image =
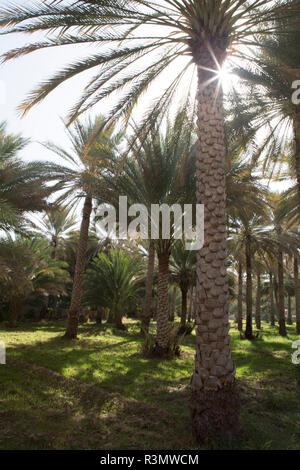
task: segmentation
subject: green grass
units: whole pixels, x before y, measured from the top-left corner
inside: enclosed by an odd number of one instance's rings
[[[62,339],[64,324],[22,324],[13,332],[0,325],[0,339],[7,344],[7,365],[0,366],[0,449],[197,449],[191,434],[188,403],[189,397],[189,383],[194,361],[194,335],[186,338],[181,359],[164,361],[144,358],[140,355],[141,339],[137,325],[133,322],[128,322],[128,332],[120,332],[111,327],[98,327],[92,324],[82,325],[80,329],[79,341],[71,343]],[[277,335],[277,330],[264,324],[262,336],[253,342],[241,340],[235,328],[231,329],[233,354],[237,368],[237,376],[242,399],[241,418],[247,437],[240,446],[245,449],[300,449],[300,367],[291,363],[292,341],[297,339],[293,327],[289,327],[289,338],[282,338]]]

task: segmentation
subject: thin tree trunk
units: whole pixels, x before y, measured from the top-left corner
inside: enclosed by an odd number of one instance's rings
[[[170,321],[173,322],[174,322],[175,318],[176,302],[177,291],[177,287],[175,285],[173,289],[172,301],[171,310]]]
[[[273,277],[272,272],[270,272],[269,275],[269,297],[270,315],[270,322],[271,326],[275,326],[275,313],[274,296]]]
[[[191,287],[189,293],[190,291],[189,300],[189,305],[188,322],[190,323],[192,319],[193,311],[193,295],[194,289],[195,288]]]
[[[246,260],[246,324],[245,337],[249,340],[253,340],[252,314],[253,305],[252,300],[252,260],[251,239],[249,235],[247,235],[245,244]]]
[[[260,273],[258,270],[257,277],[257,282],[256,301],[256,310],[255,315],[256,327],[257,329],[261,329],[261,278]]]
[[[90,197],[86,197],[83,209],[79,240],[77,249],[77,253],[75,270],[72,293],[70,308],[68,314],[67,328],[66,330],[65,337],[69,339],[76,339],[77,337],[79,317],[81,304],[81,300],[83,292],[83,283],[86,261],[86,255],[88,239],[90,220],[92,209],[92,200]]]
[[[169,352],[170,341],[169,318],[169,297],[168,293],[169,285],[169,252],[159,253],[158,256],[159,271],[158,286],[158,295],[157,318],[157,325],[156,348],[155,352],[159,356],[163,356]]]
[[[19,311],[21,303],[21,301],[17,298],[13,298],[10,304],[9,317],[9,327],[12,328],[16,328]]]
[[[149,250],[148,263],[147,274],[145,294],[144,305],[144,311],[142,316],[141,327],[141,333],[145,334],[149,332],[149,328],[151,317],[152,294],[153,288],[153,277],[154,273],[155,255],[155,249],[153,240],[150,240],[149,245]]]
[[[279,249],[278,254],[278,315],[279,329],[279,333],[282,337],[287,335],[286,329],[285,318],[284,293],[284,284],[283,261],[283,254],[281,249]]]
[[[202,50],[201,57],[196,58],[199,64],[198,71],[198,129],[197,166],[197,203],[205,205],[205,223],[204,246],[197,254],[197,283],[196,344],[195,367],[191,385],[192,390],[191,401],[192,421],[194,434],[199,442],[218,439],[227,435],[235,435],[239,428],[238,413],[239,403],[235,382],[235,368],[232,360],[230,348],[228,305],[229,288],[226,261],[227,256],[226,203],[224,124],[222,90],[216,91],[216,83],[208,70],[214,67],[210,52]],[[197,50],[195,54],[201,53]]]
[[[238,315],[237,320],[238,326],[238,330],[241,331],[243,330],[243,273],[242,264],[243,263],[239,262],[238,269]]]
[[[287,324],[289,325],[293,325],[292,314],[291,297],[292,296],[288,295],[288,309]]]
[[[182,298],[181,309],[181,326],[183,329],[186,325],[187,311],[187,297],[188,291],[186,287],[187,286],[182,286],[181,289]]]
[[[295,254],[294,257],[294,279],[295,297],[295,301],[296,321],[296,330],[297,334],[300,334],[300,292],[299,271],[299,267],[298,262],[299,258],[297,254]]]
[[[300,115],[298,115],[294,120],[293,124],[294,130],[295,150],[295,155],[296,175],[297,180],[298,196],[298,209],[300,213]]]

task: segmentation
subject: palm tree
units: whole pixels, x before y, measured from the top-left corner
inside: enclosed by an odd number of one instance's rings
[[[15,5],[0,9],[0,24],[5,34],[20,32],[30,33],[40,31],[49,33],[44,40],[7,52],[3,59],[7,60],[46,48],[74,44],[93,44],[101,46],[100,51],[91,56],[81,59],[60,71],[36,89],[21,106],[22,111],[26,112],[62,83],[80,73],[97,68],[96,73],[87,85],[83,94],[70,112],[70,122],[94,104],[120,90],[118,103],[112,107],[107,119],[113,119],[130,114],[139,97],[163,74],[172,78],[164,88],[151,113],[163,112],[173,99],[182,78],[187,82],[187,74],[192,66],[196,69],[198,80],[197,96],[198,102],[197,112],[199,133],[197,151],[197,202],[206,206],[205,244],[198,257],[198,274],[197,350],[192,385],[192,411],[193,429],[199,441],[215,438],[222,432],[234,433],[238,427],[237,414],[238,402],[234,376],[234,368],[229,347],[228,298],[228,281],[226,265],[226,199],[224,165],[225,152],[224,131],[223,98],[218,79],[219,72],[228,55],[242,55],[243,46],[259,45],[257,37],[274,33],[279,26],[274,20],[283,11],[285,16],[300,15],[289,0],[217,0],[213,3],[209,0],[165,0],[161,6],[156,1],[132,0],[125,2],[121,0],[85,0],[69,3],[46,0],[40,5],[27,7]],[[167,254],[160,257],[164,270],[167,263]],[[114,47],[108,48],[102,48],[103,43]],[[167,283],[165,274],[164,281],[165,289]],[[218,341],[211,340],[217,335]],[[146,116],[145,125],[149,122]]]
[[[170,207],[176,204],[182,205],[194,202],[195,190],[195,153],[193,132],[194,128],[193,121],[188,118],[187,111],[184,107],[178,111],[173,120],[168,120],[165,132],[160,132],[159,125],[154,121],[148,136],[144,139],[143,134],[139,128],[135,128],[135,134],[131,139],[134,143],[131,147],[131,156],[124,163],[124,168],[117,181],[117,194],[126,195],[130,204],[139,203],[144,205],[148,211],[148,226],[156,223],[152,216],[152,206],[166,204]],[[158,259],[158,289],[157,328],[155,354],[159,356],[168,356],[170,344],[169,313],[169,264],[172,247],[175,241],[174,234],[174,221],[170,218],[171,225],[170,238],[163,237],[160,220],[158,228],[157,239],[152,240]]]
[[[65,336],[68,339],[75,339],[77,336],[79,315],[83,290],[83,279],[86,262],[86,254],[91,216],[93,207],[93,198],[105,201],[104,174],[108,169],[116,155],[116,150],[122,134],[113,134],[114,128],[104,129],[103,124],[103,119],[100,115],[94,120],[88,119],[85,124],[78,121],[74,123],[73,128],[66,130],[73,150],[69,152],[56,145],[49,143],[44,145],[50,150],[54,152],[72,166],[62,168],[59,182],[60,188],[65,191],[58,201],[66,201],[70,206],[75,204],[83,198],[83,206],[81,224],[80,228],[72,293]]]
[[[75,228],[77,221],[73,214],[71,216],[69,210],[61,206],[49,205],[45,212],[40,224],[40,230],[41,234],[45,235],[49,241],[52,248],[52,256],[54,259],[57,258],[58,253],[67,237]]]
[[[138,280],[142,270],[141,262],[139,257],[131,255],[120,250],[112,250],[108,255],[104,253],[98,255],[93,261],[86,274],[85,285],[86,287],[84,297],[85,302],[90,306],[95,308],[100,305],[104,308],[108,308],[112,313],[117,328],[124,329],[122,318],[128,307],[129,302],[136,298],[138,293]]]
[[[263,50],[257,51],[250,67],[238,67],[234,70],[238,75],[250,88],[250,107],[256,108],[256,116],[253,120],[253,126],[259,130],[264,126],[264,138],[261,147],[263,151],[267,166],[279,160],[279,156],[286,153],[289,146],[289,159],[292,169],[292,173],[297,182],[296,187],[298,212],[300,216],[300,107],[292,101],[292,83],[299,79],[300,67],[300,57],[299,50],[294,45],[299,43],[300,37],[299,29],[291,18],[285,17],[278,20],[278,24],[286,29],[287,34],[274,34],[270,37],[265,37],[262,42]],[[292,2],[296,17],[299,12],[299,4],[296,0]],[[292,139],[292,145],[289,144]]]
[[[182,299],[181,310],[181,328],[183,332],[186,326],[187,314],[187,310],[188,304],[187,299],[189,289],[192,291],[192,287],[195,281],[196,255],[194,251],[186,250],[183,242],[179,241],[174,246],[172,249],[172,254],[170,264],[170,272],[173,283],[174,282],[180,287]]]
[[[47,241],[39,238],[32,239],[19,237],[15,240],[9,237],[0,240],[0,260],[1,268],[0,285],[2,297],[8,302],[9,314],[9,323],[11,327],[16,327],[19,310],[26,299],[31,293],[36,292],[57,295],[65,293],[65,286],[68,279],[68,274],[66,270],[66,264],[61,261],[52,259],[51,250],[47,245]]]
[[[44,162],[24,162],[18,157],[18,153],[27,145],[28,141],[19,135],[14,135],[7,133],[6,123],[0,123],[0,228],[5,231],[14,230],[25,230],[26,221],[24,217],[26,213],[40,212],[46,209],[47,205],[47,199],[54,189],[46,183],[54,179],[54,174],[55,166]]]
[[[155,263],[155,246],[153,240],[150,240],[149,243],[148,264],[145,291],[144,307],[142,315],[141,328],[141,333],[149,333],[149,328],[151,316],[152,295],[153,289],[153,282]]]

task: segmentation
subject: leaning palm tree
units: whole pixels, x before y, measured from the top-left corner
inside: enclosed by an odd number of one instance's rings
[[[226,206],[224,164],[225,155],[223,101],[218,75],[223,63],[229,55],[243,55],[246,46],[259,46],[259,36],[273,34],[279,26],[274,20],[282,12],[286,16],[299,15],[298,11],[293,11],[293,2],[289,0],[227,0],[167,0],[163,2],[138,0],[83,0],[68,2],[46,0],[42,3],[27,6],[11,5],[0,8],[0,25],[4,34],[41,32],[48,33],[45,39],[5,53],[4,61],[43,49],[74,44],[91,44],[99,46],[100,50],[68,66],[40,85],[21,106],[21,111],[26,112],[47,96],[62,83],[82,72],[95,71],[83,94],[70,113],[70,122],[95,104],[119,91],[118,102],[114,101],[108,117],[112,119],[129,115],[140,96],[160,77],[172,77],[163,89],[151,114],[163,112],[173,100],[181,79],[185,79],[185,83],[192,82],[187,75],[192,67],[196,70],[198,107],[197,111],[199,128],[197,174],[198,183],[197,202],[206,205],[205,244],[198,257],[198,291],[197,333],[199,337],[192,383],[192,410],[193,428],[197,437],[201,441],[226,433],[234,433],[238,427],[237,415],[238,401],[228,335],[228,281],[226,265]],[[218,341],[211,340],[217,335]]]
[[[104,129],[102,117],[98,117],[94,120],[89,119],[85,124],[78,121],[74,123],[73,128],[67,130],[71,145],[71,153],[56,145],[49,143],[44,145],[50,150],[54,152],[71,166],[61,167],[61,175],[58,180],[58,186],[63,190],[63,194],[59,197],[58,202],[64,201],[69,205],[75,205],[83,199],[82,216],[77,249],[76,261],[72,292],[70,308],[68,314],[67,326],[65,337],[74,340],[77,336],[79,315],[83,290],[83,279],[86,262],[86,255],[91,217],[93,206],[93,199],[105,201],[104,181],[103,176],[105,172],[109,170],[112,160],[116,158],[116,150],[122,134],[113,134],[114,128]]]

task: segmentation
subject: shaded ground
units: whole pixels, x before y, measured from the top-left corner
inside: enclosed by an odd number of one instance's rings
[[[189,381],[193,368],[194,336],[186,338],[182,358],[171,361],[160,361],[156,359],[143,359],[139,353],[141,340],[137,326],[130,322],[128,332],[119,332],[110,327],[98,327],[93,324],[80,327],[80,340],[71,344],[61,338],[65,325],[53,324],[23,324],[14,332],[0,325],[0,337],[7,345],[7,365],[0,365],[0,449],[197,449],[191,435],[188,404],[189,394]],[[247,449],[300,449],[300,367],[291,363],[292,341],[297,339],[290,326],[288,339],[278,337],[276,329],[270,329],[265,323],[262,337],[252,343],[246,340],[240,340],[238,332],[232,328],[232,345],[242,399],[241,418],[248,437],[240,447]]]

